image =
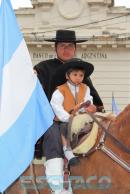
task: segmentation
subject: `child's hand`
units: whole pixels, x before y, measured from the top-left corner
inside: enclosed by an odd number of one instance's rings
[[[85,109],[89,112],[94,113],[96,112],[96,106],[92,104],[90,105]]]

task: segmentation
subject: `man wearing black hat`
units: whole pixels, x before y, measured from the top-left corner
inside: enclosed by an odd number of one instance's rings
[[[55,44],[55,49],[57,56],[57,58],[51,59],[44,61],[41,62],[34,67],[35,70],[37,71],[38,77],[42,85],[49,100],[50,100],[51,96],[57,85],[58,84],[60,84],[60,80],[54,80],[53,77],[57,68],[64,64],[64,62],[65,62],[75,57],[76,49],[76,45],[77,43],[81,43],[87,41],[87,39],[76,39],[75,31],[67,30],[57,30],[56,33],[56,38],[48,39],[45,40],[47,41],[54,42]],[[90,78],[88,78],[83,82],[85,83],[89,86],[91,91],[91,96],[92,94],[94,103],[101,112],[103,108],[103,103],[100,97],[94,87]]]
[[[56,88],[57,86],[61,85],[61,80],[57,79],[55,75],[57,69],[66,62],[71,59],[75,57],[76,49],[76,43],[81,43],[87,41],[86,39],[76,39],[75,31],[67,30],[58,30],[56,33],[56,38],[48,39],[45,40],[47,41],[54,42],[55,44],[55,49],[57,56],[57,58],[52,59],[44,61],[41,62],[34,67],[37,73],[38,77],[40,81],[49,100],[50,100],[53,92]],[[44,137],[44,144],[43,146],[44,150],[48,150],[49,147],[51,153],[48,153],[46,156],[47,161],[46,164],[46,175],[58,175],[62,173],[63,169],[63,161],[62,156],[63,158],[63,152],[61,144],[61,140],[60,133],[58,129],[54,131],[51,127],[45,134]],[[91,96],[93,96],[93,102],[95,106],[96,106],[98,111],[102,111],[103,109],[103,103],[94,87],[90,78],[85,78],[84,83],[88,85],[90,89],[91,93]],[[52,141],[52,136],[55,137]],[[37,144],[36,147],[37,149]]]

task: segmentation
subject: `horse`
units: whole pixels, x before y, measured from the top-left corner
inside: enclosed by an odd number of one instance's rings
[[[111,120],[111,118],[103,120],[100,124],[99,122],[98,136],[95,144],[93,148],[86,154],[79,155],[80,163],[78,166],[70,167],[70,180],[72,184],[73,194],[129,194],[130,192],[130,141],[129,137],[130,131],[130,105],[128,105],[118,116]],[[45,170],[43,164],[39,165],[34,164],[29,167],[13,185],[7,189],[6,194],[38,194],[42,193],[51,194],[50,190],[44,180],[39,180],[41,176],[45,175],[44,170]],[[32,179],[30,184],[28,181],[28,177],[31,175]],[[43,186],[43,181],[45,182]]]
[[[99,130],[98,137],[96,142],[95,149],[94,148],[85,156],[80,157],[80,165],[75,167],[71,167],[70,172],[71,170],[71,179],[73,187],[73,193],[76,194],[129,194],[130,192],[130,137],[129,139],[130,133],[130,105],[128,105],[107,127],[99,124]]]

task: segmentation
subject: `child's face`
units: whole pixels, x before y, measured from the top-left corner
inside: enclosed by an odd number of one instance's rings
[[[68,77],[68,75],[66,76],[67,80],[70,80],[72,82],[76,85],[77,85],[83,82],[84,76],[84,72],[81,70],[76,70],[72,71],[69,75]]]

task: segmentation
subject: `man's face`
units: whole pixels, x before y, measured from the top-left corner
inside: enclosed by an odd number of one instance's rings
[[[75,55],[76,48],[74,43],[70,43],[60,42],[58,43],[57,44],[56,49],[57,57],[63,61],[64,61],[64,62],[69,60],[73,58]]]

